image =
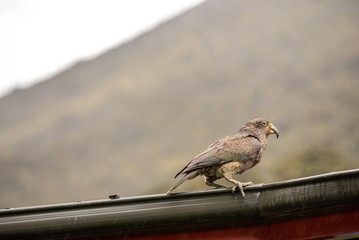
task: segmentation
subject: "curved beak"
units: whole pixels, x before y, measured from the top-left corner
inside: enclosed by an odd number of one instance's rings
[[[277,139],[279,136],[279,131],[271,122],[269,125],[269,134],[276,134]]]

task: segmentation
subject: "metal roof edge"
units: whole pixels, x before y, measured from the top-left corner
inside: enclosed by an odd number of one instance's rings
[[[116,237],[140,231],[150,231],[154,229],[166,229],[166,231],[192,229],[195,225],[205,227],[218,227],[222,224],[228,227],[267,224],[277,221],[314,216],[319,214],[330,214],[340,211],[346,211],[359,208],[359,168],[347,171],[335,172],[285,181],[266,184],[257,184],[245,188],[246,200],[239,193],[233,194],[230,188],[200,191],[180,192],[168,195],[160,194],[122,198],[113,200],[109,199],[19,208],[0,210],[0,236],[18,236],[47,236],[65,233],[102,232],[116,232]]]

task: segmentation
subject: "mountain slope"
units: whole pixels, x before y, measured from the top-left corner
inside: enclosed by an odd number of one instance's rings
[[[25,90],[18,90],[0,100],[0,199],[1,207],[16,206],[102,198],[114,193],[124,196],[167,191],[175,173],[193,157],[218,138],[234,133],[246,122],[256,117],[263,117],[273,122],[281,131],[280,139],[271,138],[262,163],[239,179],[268,182],[324,170],[323,166],[329,157],[337,159],[329,170],[339,170],[359,166],[356,160],[359,143],[358,110],[359,40],[358,1],[326,1],[325,4],[313,1],[217,1],[211,0],[159,26],[155,29],[90,61],[83,61],[52,78]],[[320,154],[324,151],[331,153],[310,171],[287,174],[298,157],[314,151]],[[206,188],[201,179],[183,185],[183,189]],[[303,169],[304,160],[296,168]]]

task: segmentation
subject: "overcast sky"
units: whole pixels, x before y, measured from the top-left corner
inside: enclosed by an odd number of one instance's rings
[[[27,87],[35,82],[43,80],[81,59],[92,58],[117,45],[136,36],[145,31],[190,8],[203,2],[203,0],[153,0],[149,1],[131,0],[0,0],[0,97],[17,87]]]

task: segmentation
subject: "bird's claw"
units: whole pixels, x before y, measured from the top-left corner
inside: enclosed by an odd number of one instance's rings
[[[233,188],[232,189],[232,193],[235,193],[237,187],[238,187],[244,199],[245,197],[246,199],[245,195],[244,190],[243,188],[254,184],[252,182],[240,183],[242,182],[237,182]]]

